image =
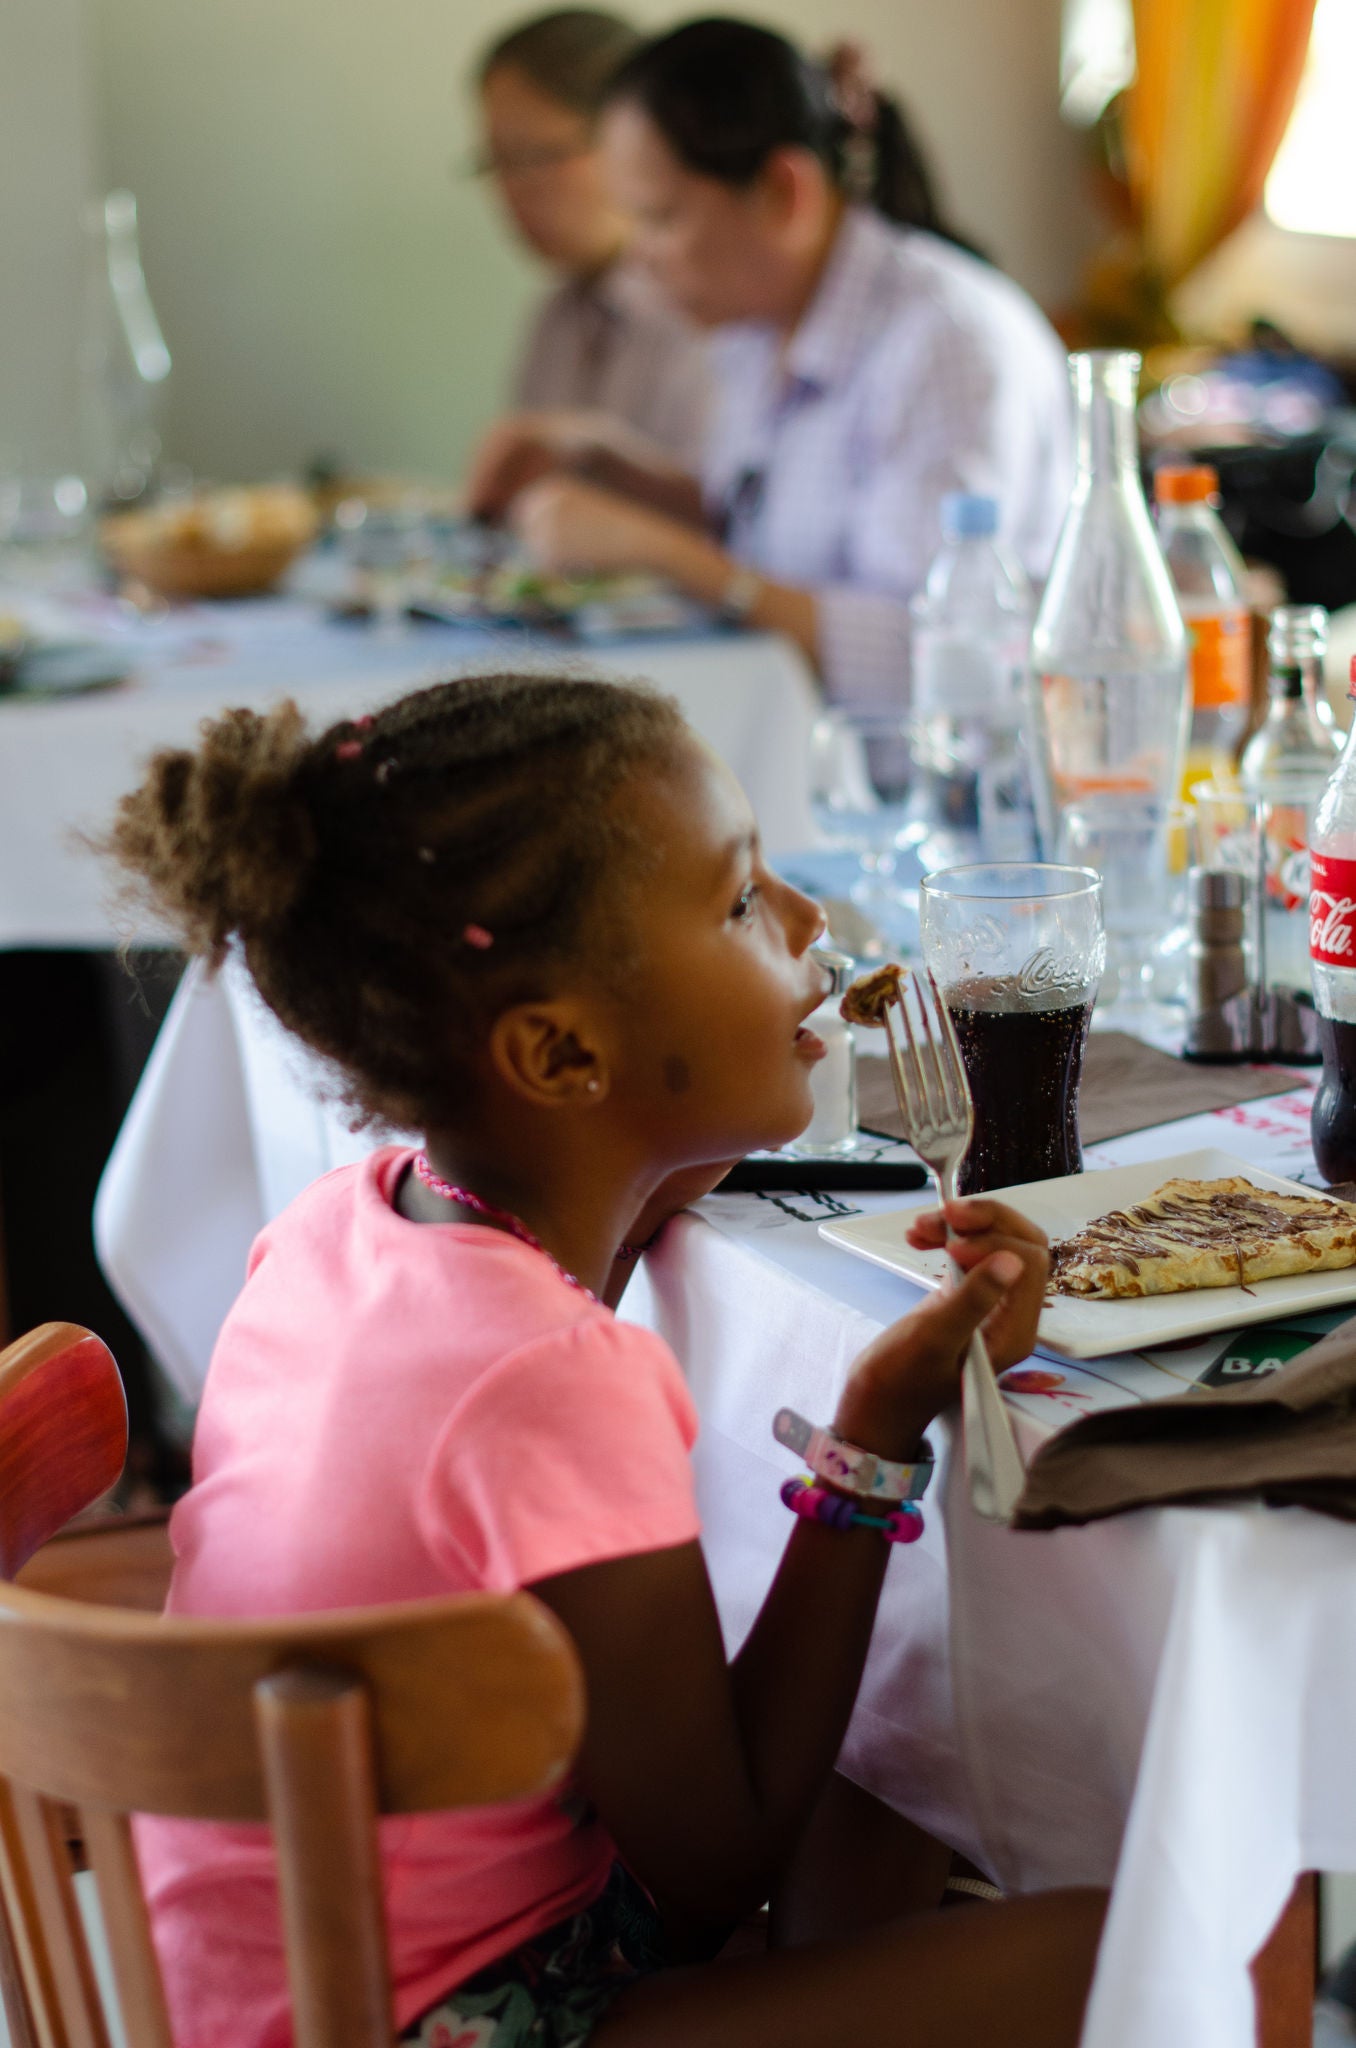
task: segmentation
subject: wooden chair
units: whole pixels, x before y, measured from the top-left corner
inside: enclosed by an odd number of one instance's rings
[[[0,1351],[0,1579],[12,1579],[35,1551],[75,1517],[110,1491],[121,1476],[127,1449],[127,1408],[121,1379],[110,1350],[89,1331],[66,1322],[44,1324]]]
[[[475,1596],[258,1623],[169,1618],[144,1611],[162,1598],[168,1553],[162,1529],[136,1524],[76,1531],[32,1557],[21,1584],[0,1584],[0,1886],[21,1989],[10,2027],[24,2048],[108,2048],[108,2033],[74,1886],[71,1810],[97,1887],[123,2019],[134,2048],[173,2048],[127,1816],[138,1812],[208,1820],[269,1822],[274,1833],[296,2048],[390,2048],[394,2033],[376,1817],[483,1804],[547,1793],[565,1774],[583,1729],[583,1686],[566,1632],[531,1595]],[[7,1578],[118,1477],[121,1390],[111,1356],[88,1332],[55,1324],[0,1353],[0,1560]]]

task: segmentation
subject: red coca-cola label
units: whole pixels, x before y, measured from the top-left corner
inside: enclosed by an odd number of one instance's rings
[[[1311,854],[1309,907],[1311,959],[1323,965],[1356,968],[1356,860],[1327,856],[1316,851]]]

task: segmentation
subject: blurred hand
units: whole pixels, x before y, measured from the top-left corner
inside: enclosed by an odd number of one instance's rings
[[[568,476],[555,473],[528,486],[513,502],[508,521],[540,569],[554,574],[591,573],[661,567],[663,539],[671,522],[624,497]]]
[[[911,1222],[907,1239],[917,1250],[946,1247],[948,1222],[957,1235],[949,1250],[966,1277],[956,1288],[937,1291],[919,1309],[884,1330],[857,1359],[841,1398],[835,1427],[849,1440],[888,1457],[910,1457],[928,1421],[959,1397],[961,1366],[972,1334],[982,1327],[996,1373],[1030,1355],[1048,1277],[1048,1247],[1043,1232],[1014,1211],[983,1196],[953,1201],[943,1210],[917,1212]]]
[[[464,488],[464,507],[470,516],[496,521],[502,519],[518,494],[541,477],[613,447],[619,432],[605,414],[583,410],[562,410],[521,412],[499,420],[483,437],[472,458]]]

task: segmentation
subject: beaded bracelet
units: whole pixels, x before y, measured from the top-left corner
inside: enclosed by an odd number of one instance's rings
[[[654,1247],[662,1233],[663,1224],[646,1239],[635,1243],[624,1241],[618,1245],[614,1254],[614,1262],[629,1262],[639,1258]]]
[[[884,1517],[862,1513],[851,1499],[818,1486],[808,1477],[788,1479],[779,1490],[782,1501],[794,1514],[839,1530],[860,1527],[876,1530],[887,1542],[905,1544],[915,1542],[923,1534],[924,1522],[921,1510],[914,1503],[904,1502]]]

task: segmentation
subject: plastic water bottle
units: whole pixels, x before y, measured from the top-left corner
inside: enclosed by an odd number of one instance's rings
[[[1229,772],[1248,719],[1251,673],[1251,618],[1244,594],[1245,566],[1218,514],[1218,474],[1208,464],[1164,464],[1154,476],[1158,536],[1187,629],[1192,712],[1183,795],[1198,780],[1219,779]]]
[[[1329,1184],[1356,1178],[1356,736],[1356,724],[1321,798],[1311,831],[1309,887],[1309,951],[1323,1072],[1311,1113],[1311,1132],[1317,1166]],[[1356,659],[1352,662],[1350,695],[1356,700]]]
[[[912,747],[916,783],[911,815],[927,829],[917,854],[925,870],[976,861],[1023,861],[1036,857],[1036,834],[1025,733],[1025,691],[1032,613],[1031,592],[1022,568],[998,540],[999,506],[994,497],[956,492],[942,500],[943,544],[912,607]]]

